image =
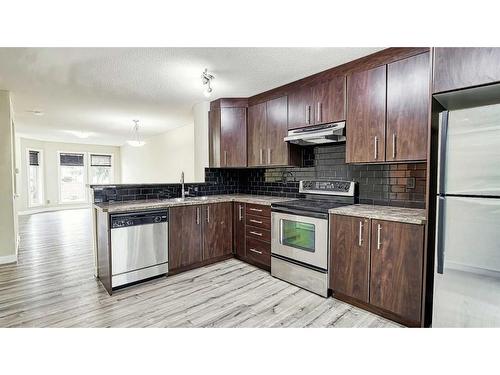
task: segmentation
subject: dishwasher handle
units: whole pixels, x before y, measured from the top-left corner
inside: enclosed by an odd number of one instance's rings
[[[111,228],[114,229],[133,226],[151,224],[156,224],[168,222],[168,211],[151,211],[147,212],[137,212],[125,214],[119,214],[111,215],[110,222],[111,220]]]

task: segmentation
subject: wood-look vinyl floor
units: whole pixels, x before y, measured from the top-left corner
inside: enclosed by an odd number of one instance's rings
[[[93,276],[93,263],[90,209],[43,213],[20,217],[20,232],[21,238],[18,264],[0,266],[0,327],[396,327],[400,325],[332,298],[326,299],[274,278],[269,273],[237,260],[233,259],[176,275],[157,279],[121,290],[110,296]]]

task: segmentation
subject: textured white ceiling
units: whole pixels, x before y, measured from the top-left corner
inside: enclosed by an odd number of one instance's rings
[[[150,136],[180,126],[192,123],[191,107],[195,104],[205,100],[200,75],[205,66],[215,76],[212,99],[220,97],[247,97],[372,53],[382,48],[0,48],[0,89],[11,90],[17,130],[21,134],[40,139],[101,144],[122,145],[130,136],[133,119],[139,119],[143,136]],[[81,140],[69,131],[91,132],[89,139]],[[29,112],[35,110],[45,112],[42,117]]]

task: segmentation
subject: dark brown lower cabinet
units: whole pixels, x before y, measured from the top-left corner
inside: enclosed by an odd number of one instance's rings
[[[233,205],[230,201],[226,203],[216,203],[203,205],[203,260],[221,257],[223,256],[232,254],[232,242],[233,238],[232,231],[232,224],[233,216],[232,209]]]
[[[233,245],[235,253],[239,258],[245,258],[245,221],[246,207],[245,203],[234,202],[233,209]]]
[[[334,291],[357,299],[364,302],[369,302],[369,279],[370,257],[370,220],[365,218],[360,218],[347,216],[333,215],[331,229],[331,287]]]
[[[330,286],[336,297],[368,309],[409,326],[421,326],[423,278],[424,225],[419,225],[339,215],[330,215],[331,245],[331,267]]]
[[[378,220],[372,220],[370,296],[370,304],[396,314],[411,323],[419,323],[421,319],[422,286],[423,268],[423,249],[424,233],[423,226],[403,223]]]
[[[193,264],[203,261],[202,247],[203,243],[202,239],[201,206],[182,206],[170,208],[169,213],[169,269],[170,271],[189,266]]]

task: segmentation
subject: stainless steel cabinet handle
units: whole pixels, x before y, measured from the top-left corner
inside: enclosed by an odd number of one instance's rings
[[[259,151],[260,160],[259,164],[262,165],[263,163],[263,150],[262,147]]]
[[[374,138],[374,159],[378,159],[378,138],[376,135]]]
[[[210,221],[210,213],[209,208],[211,207],[207,206],[207,223],[211,222]]]
[[[322,103],[320,102],[317,103],[317,107],[316,118],[318,123],[322,121]]]
[[[377,226],[377,250],[380,250],[381,246],[382,242],[381,244],[381,226],[379,223]]]
[[[225,165],[226,167],[227,165],[227,151],[224,151]]]
[[[252,248],[249,248],[249,250],[258,254],[262,254],[262,252]]]
[[[242,219],[242,211],[243,207],[240,203],[239,208],[239,221],[243,220]]]
[[[255,223],[262,224],[262,221],[259,221],[251,219],[248,221]]]
[[[200,209],[198,206],[196,209],[196,224],[199,225],[200,223]]]
[[[358,244],[361,248],[363,241],[362,236],[363,224],[361,220],[359,223],[359,237]]]
[[[268,164],[271,164],[271,148],[268,148]]]
[[[306,105],[305,108],[305,120],[306,124],[310,124],[310,114],[311,110],[310,112],[311,107],[310,105]]]
[[[250,208],[249,209],[251,211],[260,212],[264,211],[262,209]]]
[[[392,142],[392,158],[394,159],[396,156],[396,135],[397,134],[393,133]]]
[[[264,234],[256,232],[252,231],[248,232],[250,233],[258,236],[262,236]]]

